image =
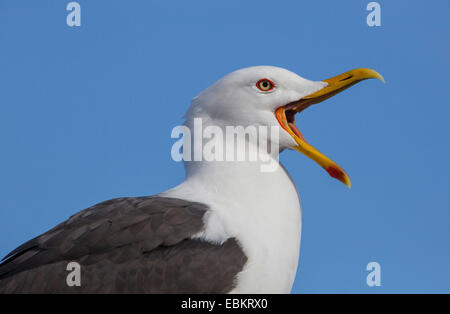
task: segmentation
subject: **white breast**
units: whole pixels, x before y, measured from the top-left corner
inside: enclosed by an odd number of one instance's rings
[[[163,196],[176,197],[204,203],[210,206],[211,211],[205,219],[206,230],[197,236],[207,240],[220,243],[231,237],[237,238],[248,258],[246,265],[243,271],[239,273],[236,287],[231,293],[290,293],[295,277],[299,255],[301,228],[301,210],[297,190],[289,176],[281,165],[275,172],[261,172],[258,162],[210,162],[191,165],[196,167],[195,171],[187,171],[192,174],[180,185],[162,194]]]

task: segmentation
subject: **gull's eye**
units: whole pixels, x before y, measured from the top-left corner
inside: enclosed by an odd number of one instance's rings
[[[275,86],[273,82],[270,80],[265,78],[260,80],[256,83],[257,88],[264,92],[271,91]]]

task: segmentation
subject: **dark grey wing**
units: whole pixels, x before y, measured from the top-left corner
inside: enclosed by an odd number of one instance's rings
[[[191,238],[197,233],[203,230],[203,217],[208,209],[206,205],[178,199],[154,196],[112,199],[79,212],[47,232],[23,244],[6,256],[0,267],[0,293],[70,293],[74,292],[83,293],[226,293],[233,289],[236,276],[242,269],[247,259],[236,240],[232,238],[221,244],[215,244]],[[69,286],[66,281],[69,273],[66,266],[72,261],[80,264],[80,286]]]

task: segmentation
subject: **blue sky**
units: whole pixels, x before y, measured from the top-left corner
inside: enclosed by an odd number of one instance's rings
[[[170,158],[172,127],[179,124],[191,98],[223,75],[242,67],[265,64],[284,67],[312,80],[324,79],[357,67],[370,67],[380,72],[386,79],[385,85],[377,81],[366,81],[331,99],[305,111],[298,123],[309,142],[346,169],[352,180],[352,190],[330,177],[311,160],[295,152],[284,152],[281,159],[297,184],[303,206],[303,227],[300,263],[293,293],[326,292],[389,293],[450,292],[450,195],[449,191],[450,159],[449,126],[450,103],[448,94],[450,61],[449,21],[450,1],[381,1],[381,27],[367,27],[367,1],[96,1],[79,0],[82,11],[81,28],[66,26],[66,1],[41,0],[37,1],[2,0],[0,6],[0,255],[4,255],[23,242],[47,230],[77,211],[104,200],[121,196],[153,195],[183,181],[183,166]],[[365,266],[373,260],[381,264],[381,287],[367,287]]]

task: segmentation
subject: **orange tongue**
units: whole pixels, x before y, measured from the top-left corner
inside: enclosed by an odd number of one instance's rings
[[[301,132],[298,128],[295,123],[291,122],[288,123],[288,124],[292,131],[303,141],[307,143],[308,143],[304,137]]]

